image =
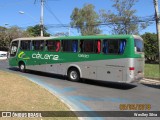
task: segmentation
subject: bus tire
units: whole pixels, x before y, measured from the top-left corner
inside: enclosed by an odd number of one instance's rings
[[[25,67],[26,68],[24,63],[22,62],[20,62],[19,65],[19,69],[21,72],[25,72],[26,71]]]
[[[67,75],[69,80],[75,82],[81,81],[80,80],[80,75],[79,71],[75,68],[70,68]]]

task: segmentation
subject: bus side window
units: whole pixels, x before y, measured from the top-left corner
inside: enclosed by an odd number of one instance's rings
[[[34,40],[33,43],[34,50],[40,50],[40,51],[44,50],[44,41],[42,40]]]
[[[105,40],[103,42],[103,53],[108,54],[108,42],[109,41]]]
[[[101,40],[81,40],[80,43],[81,52],[84,53],[82,52],[87,53],[98,53],[98,55],[101,51]]]
[[[31,41],[29,40],[22,40],[20,45],[20,49],[23,50],[27,50],[27,51],[31,50]]]
[[[112,39],[108,39],[110,40],[103,40],[103,53],[108,54],[115,54],[115,55],[119,54],[123,54],[125,49],[126,44],[126,40]]]
[[[32,41],[30,43],[30,50],[35,50],[33,48]]]
[[[47,49],[48,51],[52,51],[53,49],[53,41],[47,40],[46,43]]]
[[[57,53],[60,49],[60,41],[56,41],[56,51]]]
[[[92,49],[93,45],[91,45],[91,41],[85,41],[85,52],[92,52]]]
[[[71,52],[72,47],[71,44],[70,40],[62,40],[62,51],[65,52]]]
[[[95,53],[94,47],[95,43],[94,45],[95,41],[93,40],[85,40],[83,43],[83,52],[90,53]]]
[[[83,40],[80,40],[80,52],[84,53],[83,52]]]
[[[47,40],[46,42],[47,50],[50,51],[58,52],[60,49],[60,41]]]
[[[108,53],[111,54],[118,54],[119,52],[119,40],[115,39],[112,39],[108,40]]]
[[[120,40],[120,42],[119,53],[122,54],[124,53],[124,51],[126,44],[126,40]]]
[[[78,51],[78,41],[74,40],[62,40],[62,50],[65,52],[74,52],[74,53]]]
[[[99,39],[97,42],[97,53],[99,54],[101,51],[101,41]]]
[[[72,40],[72,49],[74,53],[78,51],[78,41],[74,40],[73,42]]]

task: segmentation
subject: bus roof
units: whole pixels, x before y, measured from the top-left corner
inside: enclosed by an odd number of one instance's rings
[[[78,39],[122,39],[133,38],[142,40],[142,38],[140,36],[136,35],[94,35],[92,36],[72,36],[58,37],[30,37],[26,38],[28,37],[24,38],[18,38],[13,40],[13,41],[16,40],[50,40],[51,39],[60,40],[64,39],[63,40],[73,39],[71,40]]]
[[[136,39],[142,40],[143,42],[143,40],[140,36],[136,35],[134,35],[132,36]]]
[[[42,40],[53,39],[57,37],[25,37],[23,38],[19,38],[13,39],[13,41],[16,40]]]
[[[54,38],[54,39],[59,40],[63,39],[63,40],[67,39],[65,40],[72,39],[74,40],[75,39],[122,39],[133,38],[142,40],[142,38],[140,36],[136,35],[96,35],[98,36],[95,35],[93,36],[75,36],[61,37]]]

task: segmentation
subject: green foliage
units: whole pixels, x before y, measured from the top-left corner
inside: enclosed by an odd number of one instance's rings
[[[9,28],[7,28],[0,26],[0,50],[8,50],[9,46],[9,45],[11,41],[12,40],[16,38],[24,37],[28,37],[35,36],[33,37],[38,36],[40,36],[40,26],[38,25],[34,25],[36,26],[30,27],[25,31],[18,27],[17,26],[13,26]],[[44,28],[44,36],[50,36],[50,34],[46,32],[46,28]]]
[[[101,32],[98,28],[97,25],[98,27],[98,15],[94,10],[94,6],[91,4],[86,4],[88,5],[83,5],[85,6],[81,9],[77,8],[74,8],[74,9],[70,17],[71,17],[71,26],[74,27],[76,26],[79,31],[80,29],[81,34],[84,35],[92,35],[99,34]]]
[[[28,36],[26,32],[20,29],[19,27],[15,26],[9,28],[1,27],[0,25],[0,50],[7,50],[9,47],[9,45],[11,41],[12,40],[16,38],[23,37],[27,37]]]
[[[148,23],[140,23],[140,24],[136,21],[138,21],[138,17],[135,15],[136,11],[136,10],[133,9],[133,7],[138,0],[112,0],[114,3],[112,7],[115,8],[116,12],[113,13],[112,11],[108,11],[102,10],[100,11],[102,22],[107,23],[110,28],[112,29],[112,33],[115,34],[137,34],[139,33],[139,29],[145,29],[148,25]]]
[[[145,56],[148,62],[156,62],[154,61],[158,60],[158,45],[157,34],[153,33],[146,33],[142,35],[142,37],[144,41],[144,46],[145,50],[144,48]]]
[[[41,32],[41,29],[40,25],[34,25],[36,26],[31,26],[27,28],[26,32],[31,36],[35,37],[40,36]],[[44,36],[46,36],[46,37],[51,35],[45,31],[47,30],[46,27],[44,27]]]
[[[6,50],[5,47],[6,46],[7,46],[5,41],[6,37],[6,28],[5,27],[1,27],[0,25],[0,50]]]
[[[159,67],[159,65],[157,64],[145,64],[145,69],[144,74],[145,72],[145,78],[149,78],[153,79],[154,78],[158,79],[158,77],[160,81],[159,70],[160,72]]]

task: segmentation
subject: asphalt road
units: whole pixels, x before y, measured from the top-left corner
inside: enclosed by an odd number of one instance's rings
[[[149,86],[147,86],[140,84],[133,85],[129,84],[124,84],[108,82],[104,82],[89,80],[84,80],[84,82],[77,83],[75,82],[71,82],[66,80],[66,77],[57,75],[44,73],[40,72],[30,71],[26,73],[22,73],[17,70],[19,69],[14,68],[10,68],[7,61],[0,61],[0,70],[8,71],[14,73],[21,75],[40,85],[45,88],[58,97],[67,104],[74,110],[81,111],[117,111],[121,110],[119,108],[120,104],[150,104],[151,106],[151,111],[160,111],[160,91],[159,87]],[[156,117],[152,118],[144,118],[140,117],[136,118],[135,117],[129,118],[119,118],[113,117],[101,118],[95,117],[93,118],[85,118],[88,119],[94,119],[98,120],[105,119],[114,120],[118,119],[127,120],[137,120],[141,119],[144,120],[149,119],[158,120],[160,119]]]

